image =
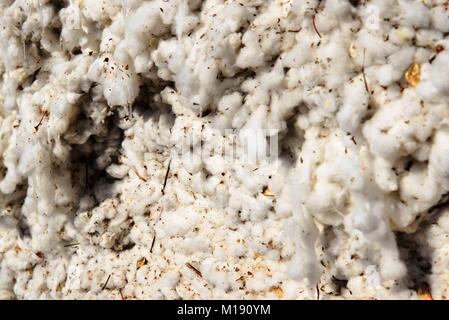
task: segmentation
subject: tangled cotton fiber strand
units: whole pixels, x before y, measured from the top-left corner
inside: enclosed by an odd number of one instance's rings
[[[309,0],[152,0],[1,0],[0,13],[0,298],[30,299],[93,298],[131,299],[258,298],[315,299],[348,298],[445,298],[449,295],[448,261],[449,212],[440,211],[449,189],[449,6],[444,0]]]

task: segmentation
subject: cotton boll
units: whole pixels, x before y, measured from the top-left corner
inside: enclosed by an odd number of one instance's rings
[[[317,237],[316,227],[303,208],[302,211],[298,210],[295,216],[286,222],[284,229],[285,234],[292,239],[295,243],[296,252],[287,267],[287,271],[292,278],[298,280],[306,278],[312,287],[318,280],[321,272],[314,249],[315,242]]]
[[[437,43],[443,38],[443,34],[440,31],[432,30],[421,29],[417,31],[416,36],[416,44],[421,47],[432,46],[433,46]]]
[[[363,205],[360,201],[360,196],[358,196],[357,199],[353,199],[354,204],[351,209],[351,214],[346,217],[345,225],[350,226],[348,229],[353,229],[360,230],[364,234],[368,234],[376,231],[379,226],[381,220],[373,214],[369,212],[369,204]]]
[[[256,26],[266,27],[275,25],[277,21],[277,19],[281,17],[282,12],[280,7],[278,3],[269,3],[266,12],[256,17],[253,23]]]
[[[153,66],[153,62],[150,57],[149,54],[139,54],[135,59],[134,64],[134,68],[136,73],[145,73],[149,71],[152,67]]]
[[[195,199],[192,194],[184,190],[180,189],[179,191],[179,188],[176,192],[176,197],[179,203],[179,205],[185,206],[186,205],[190,205],[194,203],[195,201]],[[210,193],[213,194],[213,192]],[[206,187],[205,189],[207,189]]]
[[[232,117],[240,106],[242,105],[242,97],[240,93],[236,92],[231,94],[223,96],[221,100],[219,101],[218,106],[218,110],[226,115],[227,117],[232,118]]]
[[[36,30],[41,29],[45,29],[54,17],[54,13],[51,7],[49,6],[45,6],[40,10],[39,15],[37,13],[37,12],[30,15],[28,17],[23,23],[22,26],[22,31],[26,36],[31,35],[33,35],[33,31]],[[36,18],[39,16],[39,19]]]
[[[412,153],[418,149],[420,142],[424,142],[431,134],[431,123],[425,120],[424,115],[420,113],[423,109],[421,104],[411,92],[405,95],[400,99],[386,105],[373,116],[366,124],[363,129],[364,136],[368,141],[373,152],[378,155],[389,161],[396,159],[400,156]],[[420,126],[418,131],[418,123]]]
[[[384,86],[388,86],[402,77],[401,73],[395,70],[395,68],[391,65],[382,65],[375,70],[376,75],[380,85]]]
[[[204,266],[201,271],[208,280],[209,281],[219,288],[223,289],[224,290],[229,290],[230,285],[230,281],[227,279],[228,275],[228,273],[224,272],[220,272],[218,267],[213,265],[209,260],[209,264],[206,260],[206,263],[202,266]]]
[[[428,172],[427,168],[422,163],[417,165],[413,165],[409,172],[405,173],[400,180],[400,197],[408,202],[415,200],[424,203],[431,203],[438,200],[439,197],[438,186],[435,180],[431,179]]]
[[[4,163],[6,168],[9,168],[5,175],[0,183],[0,191],[7,194],[14,192],[18,183],[20,182],[22,178],[19,173],[16,169],[19,159],[18,154],[11,144],[10,147],[5,151],[4,156]],[[33,152],[27,151],[29,152],[24,152],[22,156],[25,159],[22,161],[30,163],[29,161],[32,157]],[[13,135],[12,141],[16,140],[17,136]]]
[[[162,220],[159,224],[160,228],[170,236],[181,236],[185,235],[188,231],[192,229],[196,222],[198,218],[198,213],[195,209],[188,207],[180,208],[172,212],[168,212],[162,216]]]
[[[69,50],[71,50],[77,46],[77,40],[83,36],[84,32],[82,31],[83,21],[83,17],[80,8],[76,5],[70,5],[66,8],[61,9],[60,15],[63,22],[63,28],[61,32],[61,37],[63,40],[64,46]]]
[[[338,44],[332,43],[325,45],[319,47],[317,57],[327,66],[326,71],[324,77],[327,87],[333,89],[337,87],[341,84],[349,81],[349,78],[345,71],[348,66],[349,60],[347,56],[346,48],[344,42]],[[345,37],[342,33],[340,37]]]
[[[192,153],[187,153],[183,155],[182,160],[182,164],[183,166],[189,173],[194,174],[200,171],[203,165],[202,162],[201,158],[198,154]]]
[[[186,33],[193,29],[198,23],[198,18],[193,15],[190,15],[189,12],[186,2],[182,2],[177,11],[175,20],[176,32],[175,32],[178,37],[179,37],[184,33]]]
[[[261,50],[267,58],[268,57],[272,56],[276,56],[280,53],[281,49],[281,42],[282,38],[281,37],[274,29],[270,29],[270,31],[265,33],[263,38],[262,36],[262,40],[260,43]]]
[[[301,84],[305,86],[306,88],[310,89],[312,88],[318,83],[320,74],[319,73],[319,68],[316,64],[312,63],[309,63],[304,65],[297,69],[291,69],[291,75],[295,75],[294,74],[293,72],[297,72],[295,76]]]
[[[433,27],[440,31],[445,33],[449,31],[449,19],[448,8],[443,5],[437,5],[430,10],[431,19]]]
[[[329,19],[330,13],[328,12],[327,5],[326,5],[324,10],[318,14],[315,15],[315,24],[317,29],[321,31],[319,32],[325,34],[327,33],[335,27],[337,23],[337,21],[333,19]]]
[[[383,191],[390,192],[398,190],[398,179],[395,173],[392,169],[390,164],[382,158],[376,158],[374,162],[374,167],[375,173],[374,177],[377,184]]]
[[[439,54],[438,55],[433,63],[429,67],[429,79],[432,85],[443,95],[449,89],[448,80],[449,82],[449,77],[446,72],[444,72],[447,68],[449,61],[449,53],[444,51]]]
[[[393,53],[397,50],[397,46],[389,42],[385,42],[381,37],[377,37],[374,35],[364,30],[358,33],[357,42],[357,46],[366,50],[366,57],[374,60],[379,59],[383,59],[387,56]]]
[[[418,150],[416,150],[412,157],[421,162],[426,162],[428,159],[430,153],[431,145],[429,142],[422,144]]]
[[[419,1],[405,1],[401,0],[403,1],[399,1],[399,6],[403,12],[401,17],[405,25],[411,26],[415,28],[419,27],[424,28],[428,26],[430,18],[428,8],[424,4]]]
[[[342,218],[338,212],[337,208],[341,206],[341,201],[338,201],[342,198],[340,195],[342,192],[341,188],[336,184],[331,183],[323,181],[316,184],[314,189],[308,197],[306,204],[311,213],[313,211],[313,216],[319,221],[327,225],[338,225],[342,223]]]
[[[191,148],[193,148],[200,145],[203,135],[206,135],[205,131],[202,125],[201,121],[196,120],[190,121],[192,119],[189,117],[177,117],[173,126],[171,135],[170,140],[174,143],[177,150],[181,155],[187,152],[191,152]]]
[[[449,183],[443,178],[449,176],[449,132],[445,131],[438,131],[434,137],[434,143],[431,150],[429,158],[430,172],[436,179],[441,182],[446,190],[449,188]]]
[[[93,21],[97,21],[105,24],[113,17],[119,12],[122,2],[121,0],[115,0],[109,1],[109,3],[104,0],[99,1],[95,0],[87,0],[83,2],[82,9],[83,15]],[[136,6],[132,4],[137,1],[126,0],[127,6],[127,10],[131,9]]]
[[[263,89],[267,90],[279,88],[283,81],[284,74],[282,66],[280,63],[277,63],[269,72],[265,72],[260,75],[259,80],[260,83]]]
[[[383,280],[394,280],[402,278],[407,273],[407,269],[402,261],[400,260],[399,255],[394,238],[394,237],[391,233],[386,241],[385,239],[384,249],[382,252],[382,256],[381,261],[380,270]]]
[[[427,68],[422,71],[423,75],[423,82],[419,83],[416,89],[418,95],[423,99],[427,101],[431,101],[437,97],[441,96],[441,94],[437,88],[433,85],[431,81],[427,80],[426,82],[425,77],[425,71],[430,70]]]
[[[434,299],[445,295],[446,272],[445,222],[436,220],[429,228],[418,228],[425,213],[440,202],[448,190],[445,145],[449,113],[447,103],[445,7],[442,0],[431,5],[422,1],[371,0],[357,5],[345,0],[282,1],[160,0],[71,1],[60,6],[48,0],[34,1],[6,1],[0,8],[0,234],[0,296],[22,299],[101,298],[215,299],[316,298],[315,284],[320,282],[320,298],[418,298],[403,279],[406,272],[401,257],[411,249],[402,241],[399,255],[394,232],[408,232],[407,238],[424,245],[417,251],[434,251],[429,282]],[[403,77],[412,62],[419,64],[420,74],[416,87]],[[335,279],[348,280],[348,288],[336,293]]]
[[[332,13],[339,17],[343,18],[350,11],[351,7],[350,3],[346,1],[342,0],[330,0],[325,2],[325,10],[330,13]]]
[[[153,3],[144,3],[143,5],[139,6],[137,10],[130,15],[126,20],[125,36],[127,40],[127,49],[131,56],[137,56],[138,53],[145,50],[146,45],[154,35],[160,35],[166,31],[167,27],[161,20],[159,7]]]
[[[265,121],[266,123],[267,110],[267,106],[260,106],[254,114],[250,118],[242,129],[239,135],[239,138],[242,144],[244,144],[247,148],[248,156],[248,160],[251,163],[255,163],[262,159],[264,159],[267,153],[267,146],[266,135],[263,129],[266,128]]]
[[[389,37],[389,41],[394,44],[400,46],[409,45],[413,43],[413,39],[415,38],[415,33],[416,33],[413,27],[401,27],[397,29],[394,29],[391,33]]]
[[[296,45],[290,50],[286,52],[281,55],[284,66],[292,68],[295,67],[299,67],[304,64],[312,60],[313,60],[312,50],[311,45],[314,40],[305,30],[301,30],[303,31],[298,32],[297,37],[298,40]]]
[[[368,106],[368,100],[369,94],[366,90],[362,74],[361,76],[354,78],[345,86],[343,102],[343,106],[342,107],[337,114],[337,118],[342,129],[348,132],[353,132],[358,129],[360,121],[366,114]]]
[[[242,41],[244,47],[241,51],[237,59],[236,64],[239,67],[243,69],[249,67],[255,68],[262,65],[264,60],[264,55],[258,43],[259,36],[255,33],[251,31],[247,31],[243,36]]]
[[[217,176],[220,175],[226,171],[225,168],[225,163],[222,157],[215,155],[205,160],[205,166],[208,171],[212,174]]]
[[[139,78],[132,70],[128,70],[123,66],[111,60],[107,57],[105,57],[101,60],[99,59],[94,63],[89,71],[89,78],[94,81],[100,81],[103,87],[103,93],[107,101],[110,106],[127,106],[131,104],[137,96],[139,88]],[[104,77],[99,75],[103,73]]]
[[[266,131],[267,135],[272,137],[276,135],[281,131],[285,130],[287,126],[286,122],[282,120],[288,115],[294,112],[294,108],[300,104],[302,100],[301,90],[298,87],[298,89],[283,93],[279,96],[276,95],[272,96],[271,105],[270,111],[267,116],[267,128],[270,128]]]
[[[388,57],[388,61],[395,69],[397,71],[402,74],[411,63],[415,52],[415,49],[412,47],[404,47],[406,48],[402,48],[398,51]],[[396,79],[394,80],[398,80],[400,79]]]

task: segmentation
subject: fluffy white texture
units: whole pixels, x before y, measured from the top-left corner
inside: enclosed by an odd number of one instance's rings
[[[174,211],[165,213],[160,223],[161,225],[161,229],[169,236],[182,236],[186,234],[196,224],[197,218],[198,213],[193,208],[184,208],[178,209]]]
[[[322,298],[417,298],[408,281],[412,278],[400,256],[395,231],[414,232],[426,214],[449,190],[449,141],[447,101],[449,65],[445,34],[449,29],[447,7],[442,1],[410,1],[376,0],[354,6],[345,0],[283,1],[242,0],[68,1],[59,9],[50,1],[17,0],[0,3],[0,298],[237,298],[315,298],[317,284]],[[447,266],[444,247],[447,219],[443,218],[427,232],[419,232],[436,252],[429,284],[437,297],[445,297]],[[420,64],[419,84],[414,88],[403,79],[410,64]],[[268,141],[275,136],[279,148],[275,158],[259,159],[272,147]],[[334,279],[348,279],[347,288],[336,288]]]
[[[431,9],[431,20],[434,27],[436,29],[442,32],[448,32],[449,30],[449,19],[448,10],[447,6],[443,5],[439,5],[434,7]]]

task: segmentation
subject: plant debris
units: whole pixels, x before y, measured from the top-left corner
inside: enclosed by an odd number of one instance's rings
[[[170,170],[171,163],[171,159],[170,158],[168,165],[164,180],[163,186],[161,192],[162,190],[162,194],[165,194],[165,189],[167,182]]]
[[[315,31],[319,37],[320,38],[322,37],[320,33],[317,28],[316,23],[316,12],[312,17],[312,24]]]
[[[111,274],[109,274],[106,281],[103,286],[102,289],[103,291],[105,289],[111,277]]]
[[[44,118],[49,115],[48,110],[47,112],[46,110],[42,112],[42,116],[39,122],[36,126],[34,126],[35,131],[39,131],[38,130],[42,123]]]
[[[425,282],[422,282],[418,284],[416,290],[417,295],[419,296],[421,300],[433,300],[433,297],[431,293],[431,289],[429,284]]]
[[[282,288],[278,286],[275,286],[270,289],[270,292],[271,290],[274,294],[275,293],[278,298],[283,298],[284,294],[284,292]]]
[[[370,95],[370,92],[366,77],[365,70],[365,63],[366,53],[366,49],[364,49],[363,52],[363,58],[362,69],[362,73],[364,84],[366,90]]]
[[[415,87],[419,83],[420,77],[420,65],[416,63],[412,63],[408,68],[406,71],[404,76],[406,81],[410,86]]]
[[[154,234],[150,249],[150,253],[152,253],[155,243],[156,238],[156,234]]]
[[[200,271],[191,264],[190,263],[186,263],[186,266],[192,270],[194,272],[200,277],[202,278],[202,275]]]
[[[274,195],[275,194],[270,191],[268,186],[266,185],[264,185],[262,191],[262,193],[263,195],[271,197],[274,196]]]
[[[144,257],[143,257],[139,259],[136,264],[136,268],[137,270],[141,268],[142,267],[147,264],[147,259]]]
[[[72,247],[77,246],[81,243],[72,243],[64,245],[64,247]]]

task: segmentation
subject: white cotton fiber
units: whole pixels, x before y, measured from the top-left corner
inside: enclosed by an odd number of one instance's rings
[[[387,299],[447,298],[448,294],[448,232],[447,211],[440,211],[449,191],[449,40],[449,13],[446,1],[396,0],[347,1],[253,0],[114,0],[54,1],[14,0],[0,3],[0,299]],[[425,293],[419,285],[425,281],[430,286]]]

